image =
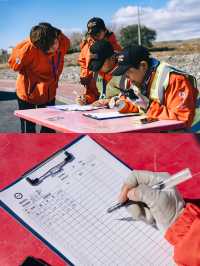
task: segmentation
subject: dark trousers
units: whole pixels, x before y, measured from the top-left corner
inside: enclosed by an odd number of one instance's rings
[[[44,108],[48,106],[52,106],[55,105],[55,99],[45,104],[40,105],[32,104],[29,103],[20,99],[17,97],[18,102],[19,110],[33,109],[40,108]],[[21,118],[20,117],[21,123],[21,132],[24,133],[36,133],[36,124],[34,123]],[[55,130],[42,126],[40,132],[41,133],[55,133]]]

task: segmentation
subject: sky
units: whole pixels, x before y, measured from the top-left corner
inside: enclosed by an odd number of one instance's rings
[[[137,23],[137,6],[140,5],[140,10],[141,24],[154,29],[157,31],[157,40],[159,41],[188,39],[200,37],[200,0],[131,0],[96,0],[43,0],[0,0],[0,48],[6,49],[10,46],[14,46],[29,35],[31,27],[41,22],[49,22],[53,25],[61,29],[68,35],[72,32],[77,31],[85,31],[87,22],[91,17],[96,16],[102,17],[107,25],[114,25],[116,28]]]

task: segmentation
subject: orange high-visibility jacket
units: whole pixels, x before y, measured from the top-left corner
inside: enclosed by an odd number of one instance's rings
[[[81,68],[80,73],[80,77],[87,77],[92,76],[92,72],[88,69],[88,65],[90,60],[90,47],[94,44],[95,40],[93,38],[89,37],[81,43],[80,47],[81,49],[79,57],[78,62]],[[120,45],[117,41],[114,33],[111,33],[107,38],[108,42],[109,41],[113,47],[115,51],[121,51],[122,49]]]
[[[165,237],[174,247],[174,259],[178,266],[200,266],[200,208],[195,205],[191,204],[187,204],[186,207],[180,216],[170,227],[167,231]]]
[[[47,103],[55,98],[56,94],[56,90],[58,86],[59,77],[62,72],[64,63],[64,57],[68,50],[70,45],[70,40],[66,36],[61,33],[59,36],[59,49],[53,54],[46,54],[40,49],[36,47],[31,43],[30,39],[25,40],[19,44],[14,48],[12,53],[8,61],[9,64],[12,69],[19,72],[17,79],[16,86],[16,92],[18,97],[23,100],[33,104],[42,104]]]
[[[195,109],[196,101],[198,93],[197,89],[193,88],[193,87],[187,78],[184,75],[172,73],[170,75],[168,86],[164,94],[164,100],[162,105],[156,101],[152,101],[147,113],[148,117],[153,118],[157,118],[163,120],[173,119],[176,120],[185,121],[187,126],[189,126],[192,124],[195,113]],[[149,93],[150,91],[152,78],[149,85]]]

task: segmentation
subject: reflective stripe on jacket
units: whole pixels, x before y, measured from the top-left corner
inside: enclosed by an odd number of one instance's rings
[[[182,71],[178,70],[164,62],[158,66],[150,83],[149,90],[149,97],[152,102],[149,108],[147,113],[149,117],[161,119],[172,119],[176,120],[185,121],[187,126],[189,127],[196,121],[195,114],[199,112],[195,112],[195,108],[197,100],[198,91],[196,87],[196,81],[194,77]]]
[[[98,97],[101,99],[110,98],[119,95],[120,91],[120,89],[125,89],[127,86],[127,79],[125,79],[125,76],[113,76],[104,74],[102,75],[99,73],[98,72],[95,76],[97,89],[100,96]]]

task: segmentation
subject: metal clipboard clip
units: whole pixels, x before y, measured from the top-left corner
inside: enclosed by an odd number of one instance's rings
[[[29,177],[26,178],[26,179],[31,185],[36,186],[40,184],[47,178],[51,176],[52,177],[59,173],[61,171],[62,171],[64,166],[68,163],[74,160],[74,156],[70,153],[66,151],[64,153],[66,157],[65,158],[64,160],[55,166],[49,169],[48,171],[38,178],[33,179]]]

